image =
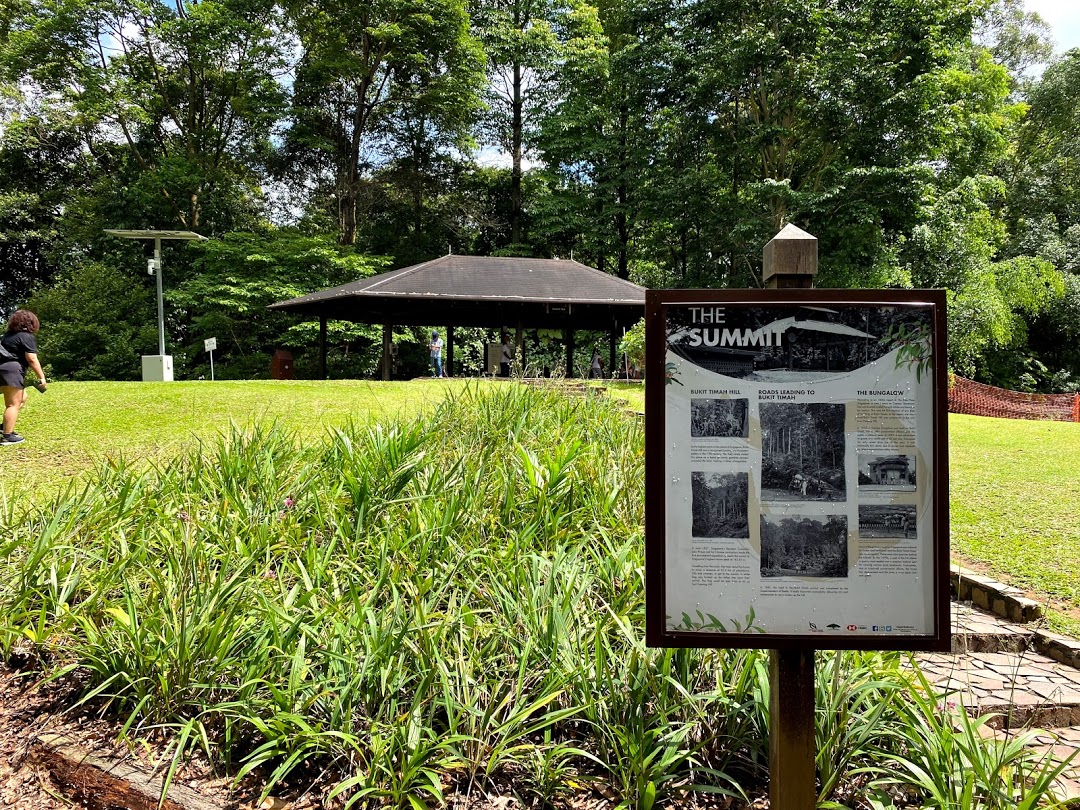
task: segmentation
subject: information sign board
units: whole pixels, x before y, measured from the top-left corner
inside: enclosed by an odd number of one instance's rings
[[[946,650],[950,649],[948,562],[947,407],[944,291],[781,290],[777,291],[651,290],[646,299],[646,528],[647,642],[655,646]]]
[[[216,337],[204,339],[204,351],[210,352],[216,350],[217,346]]]

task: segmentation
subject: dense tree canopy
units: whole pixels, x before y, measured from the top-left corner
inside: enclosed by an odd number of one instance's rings
[[[131,377],[147,339],[145,313],[153,294],[139,247],[103,236],[104,227],[186,227],[213,238],[211,245],[169,253],[167,324],[181,374],[202,372],[195,347],[208,330],[219,334],[224,373],[265,374],[267,353],[284,346],[299,354],[301,370],[312,370],[313,329],[264,311],[271,299],[453,252],[569,256],[650,286],[759,286],[762,245],[791,221],[820,237],[821,286],[941,286],[950,290],[951,364],[958,373],[1029,390],[1080,388],[1080,166],[1080,51],[1051,60],[1046,25],[1018,0],[872,0],[854,5],[814,0],[384,0],[360,3],[337,0],[24,0],[5,4],[0,26],[0,311],[30,302],[49,314],[42,348],[60,376]],[[368,329],[332,324],[336,374],[370,372],[374,338]],[[122,334],[128,348],[95,346],[82,332]],[[1030,69],[1050,60],[1040,78]]]

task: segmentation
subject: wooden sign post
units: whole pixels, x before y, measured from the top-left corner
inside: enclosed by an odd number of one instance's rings
[[[769,667],[770,689],[770,762],[769,797],[771,810],[802,810],[816,806],[815,679],[815,649],[808,647],[794,650],[771,650]],[[818,239],[789,222],[763,249],[763,280],[767,289],[813,288],[818,266]]]
[[[770,806],[775,810],[804,810],[816,806],[815,729],[815,651],[821,649],[949,651],[950,646],[945,295],[941,290],[814,290],[818,240],[790,224],[763,248],[765,290],[648,290],[646,308],[646,642],[655,647],[767,648],[770,656]]]
[[[769,790],[770,808],[777,810],[805,810],[816,806],[815,731],[815,653],[813,649],[783,650],[770,650],[770,730]]]
[[[763,279],[766,289],[813,288],[818,266],[818,239],[795,225],[789,223],[771,240],[763,247]]]

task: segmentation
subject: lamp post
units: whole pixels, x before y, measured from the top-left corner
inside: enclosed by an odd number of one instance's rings
[[[177,240],[184,241],[203,240],[207,238],[190,231],[166,230],[139,230],[105,229],[105,233],[122,238],[135,239],[154,239],[154,258],[148,262],[148,272],[156,277],[157,304],[159,343],[159,354],[155,356],[144,355],[142,359],[143,381],[173,381],[172,357],[166,354],[164,320],[161,245],[162,240]]]

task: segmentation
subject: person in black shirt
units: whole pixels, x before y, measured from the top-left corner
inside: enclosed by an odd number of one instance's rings
[[[6,332],[0,339],[0,390],[3,394],[4,406],[0,447],[7,447],[25,441],[14,430],[19,413],[26,401],[25,376],[27,368],[33,370],[38,381],[34,386],[43,393],[47,388],[45,376],[37,356],[36,334],[40,327],[38,318],[29,310],[19,310],[10,319]]]

